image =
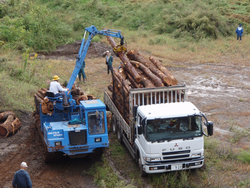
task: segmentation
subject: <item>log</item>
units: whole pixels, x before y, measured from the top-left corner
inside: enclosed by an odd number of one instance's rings
[[[139,75],[131,64],[129,60],[123,52],[118,52],[117,56],[118,55],[119,56],[123,63],[125,67],[126,71],[128,71],[136,81],[137,82],[139,82],[137,83],[141,82],[141,78],[140,75]],[[117,45],[113,38],[109,36],[106,36],[108,41],[109,41],[111,45],[113,48],[117,46]]]
[[[155,87],[154,84],[149,80],[151,79],[149,79],[145,76],[141,70],[137,69],[136,69],[138,73],[139,73],[142,78],[142,81],[141,82],[145,88],[154,88]]]
[[[76,102],[79,106],[80,102],[80,101],[84,100],[88,100],[88,96],[87,95],[83,95],[81,96],[76,99]]]
[[[141,63],[133,61],[130,61],[132,65],[137,67],[144,72],[145,75],[151,79],[149,80],[152,80],[155,86],[158,87],[164,87],[164,85],[161,79],[151,72],[150,69],[145,66]]]
[[[41,93],[37,92],[36,95],[40,98],[44,100],[44,97]]]
[[[139,83],[136,82],[130,74],[127,74],[129,80],[133,87],[134,88],[142,88],[143,86]]]
[[[3,124],[0,124],[0,137],[7,137],[9,135],[13,134],[21,127],[21,123],[19,119],[14,116],[16,115],[9,115],[6,120]]]
[[[172,81],[171,85],[177,85],[178,83],[178,82],[174,76],[169,72],[171,71],[168,71],[168,69],[162,65],[162,63],[154,57],[152,56],[150,56],[149,59],[152,63],[156,65],[166,76],[170,77]]]
[[[47,104],[44,102],[40,103],[42,104],[42,113],[45,114],[49,113],[49,110]]]
[[[128,79],[127,78],[127,74],[125,69],[123,68],[119,68],[121,69],[118,69],[119,74],[123,77],[124,80]]]
[[[34,96],[39,103],[45,102],[42,100],[44,99],[42,99],[35,94]]]
[[[45,88],[41,88],[41,90],[45,91],[45,94],[48,90],[49,92],[49,90]]]
[[[109,85],[108,87],[109,91],[111,91],[113,94],[113,86]]]
[[[168,86],[172,84],[172,82],[171,78],[167,76],[162,72],[152,63],[147,59],[141,55],[136,51],[135,50],[131,50],[127,53],[127,57],[131,60],[134,60],[139,62],[141,63],[151,70],[152,74],[153,73],[160,78],[161,78],[162,82]]]
[[[53,102],[49,102],[47,105],[47,107],[49,111],[53,111],[54,109],[54,107]]]
[[[89,94],[87,95],[88,99],[89,100],[95,100],[97,98],[93,95]]]
[[[0,123],[6,121],[6,119],[7,119],[9,115],[14,115],[16,114],[12,111],[6,111],[2,113],[0,113]]]
[[[44,100],[45,103],[49,103],[49,99],[45,97]]]
[[[127,81],[126,83],[124,79],[121,75],[121,73],[120,75],[116,68],[113,68],[113,74],[114,72],[115,76],[117,76],[117,77],[123,85],[124,87],[127,91],[128,93],[130,89],[128,83],[127,85]]]

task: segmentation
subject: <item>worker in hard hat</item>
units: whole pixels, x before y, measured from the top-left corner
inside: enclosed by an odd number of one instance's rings
[[[54,93],[55,97],[62,96],[63,98],[63,106],[70,106],[70,104],[68,104],[67,96],[66,96],[65,92],[70,90],[68,89],[70,88],[62,88],[62,87],[58,81],[60,79],[59,76],[55,75],[53,78],[53,80],[50,84],[50,86],[49,91]]]
[[[180,128],[180,124],[178,119],[171,119],[167,127],[169,129],[179,129]]]

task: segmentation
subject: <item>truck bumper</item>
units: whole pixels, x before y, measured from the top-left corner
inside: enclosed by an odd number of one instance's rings
[[[150,174],[155,173],[162,173],[172,171],[186,170],[190,169],[201,168],[204,164],[204,158],[198,158],[200,159],[185,161],[169,162],[151,163],[145,163],[145,165],[143,165],[143,169],[146,173]]]

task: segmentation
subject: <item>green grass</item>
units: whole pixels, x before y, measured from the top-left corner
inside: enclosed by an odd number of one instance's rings
[[[137,31],[141,33],[150,33],[150,35],[166,35],[172,38],[177,38],[188,41],[200,41],[206,38],[216,39],[234,35],[235,29],[239,23],[243,23],[245,33],[249,32],[250,28],[247,22],[249,15],[249,7],[246,0],[239,3],[228,0],[218,1],[205,0],[205,1],[194,0],[186,1],[181,0],[171,1],[164,0],[160,1],[135,1],[127,0],[123,1],[111,0],[105,0],[99,1],[95,0],[87,1],[83,0],[71,1],[63,0],[49,1],[45,0],[25,1],[14,0],[10,1],[6,1],[5,4],[0,3],[0,44],[5,43],[0,47],[3,49],[17,49],[23,52],[27,50],[32,51],[47,51],[55,49],[59,45],[73,42],[82,38],[85,28],[94,25],[100,30],[104,27],[117,28],[121,30]],[[168,40],[164,36],[160,36],[149,41],[150,45],[159,44],[167,44]],[[97,37],[93,40],[99,41],[102,39]]]

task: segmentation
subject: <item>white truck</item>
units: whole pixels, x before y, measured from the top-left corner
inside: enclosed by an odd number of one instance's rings
[[[213,135],[213,123],[207,120],[206,116],[193,104],[191,102],[187,102],[187,89],[185,85],[183,86],[177,86],[154,88],[148,88],[130,89],[128,98],[129,114],[129,121],[126,121],[122,114],[118,111],[117,107],[112,99],[113,97],[106,92],[104,94],[104,102],[109,110],[112,112],[112,123],[113,133],[117,134],[118,141],[125,144],[132,156],[136,161],[139,164],[141,176],[147,176],[147,174],[190,169],[199,168],[204,165],[204,139],[203,135],[208,136]],[[206,119],[205,120],[204,124],[207,128],[207,134],[203,132],[202,118]],[[124,101],[126,96],[124,95]]]

